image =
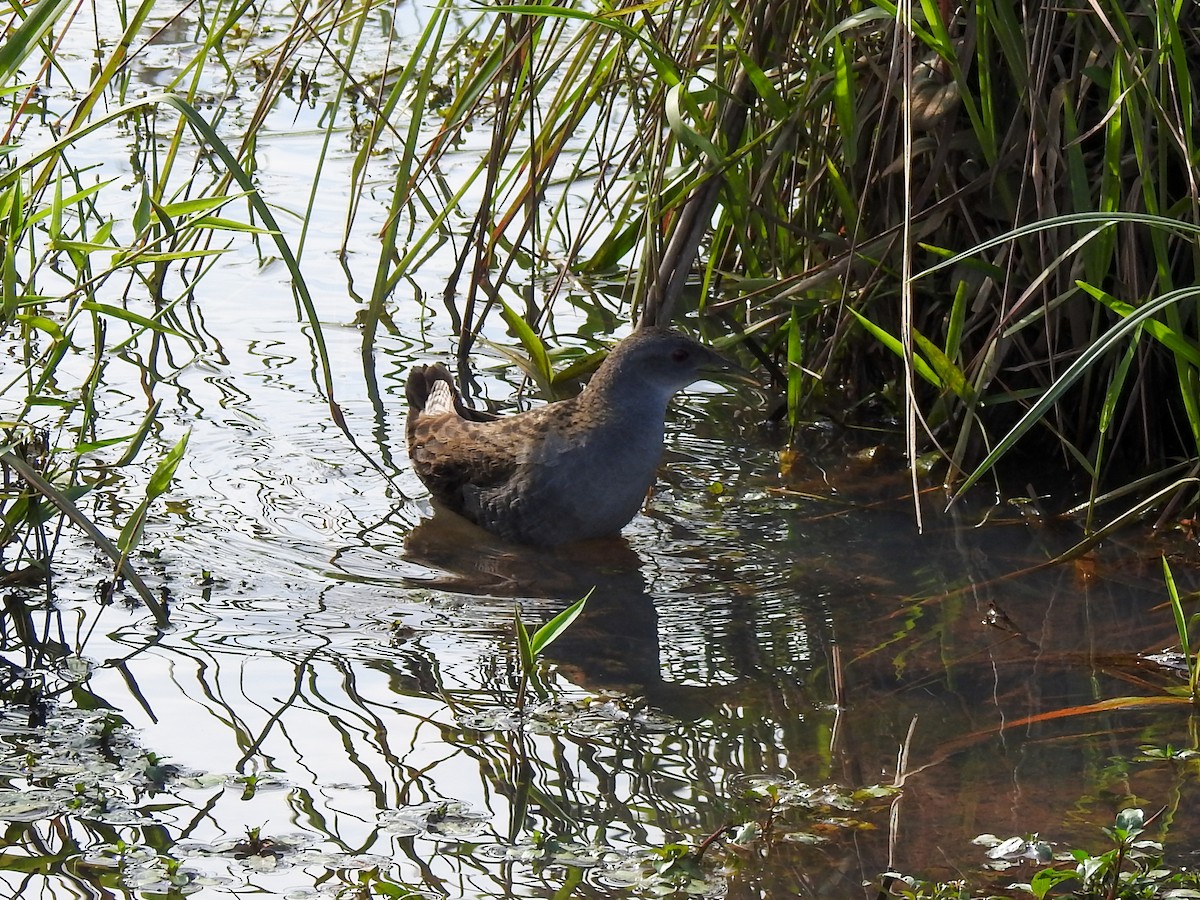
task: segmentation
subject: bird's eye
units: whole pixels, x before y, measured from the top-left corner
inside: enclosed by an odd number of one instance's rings
[[[680,347],[671,352],[671,358],[674,362],[681,363],[687,360],[690,356],[690,350],[686,348]]]

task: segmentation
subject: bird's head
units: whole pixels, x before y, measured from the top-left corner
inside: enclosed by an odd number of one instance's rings
[[[669,329],[651,326],[638,329],[615,347],[593,377],[588,391],[644,392],[665,403],[673,394],[697,381],[708,380],[757,384],[748,371],[686,335]]]

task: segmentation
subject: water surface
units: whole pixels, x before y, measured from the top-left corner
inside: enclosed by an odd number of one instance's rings
[[[666,459],[652,503],[619,540],[549,553],[510,547],[431,513],[403,450],[403,375],[412,364],[450,359],[456,347],[450,318],[436,303],[454,263],[448,248],[411,272],[389,310],[395,325],[364,353],[355,298],[340,260],[350,142],[336,148],[313,202],[302,265],[318,303],[335,395],[354,442],[334,423],[314,358],[312,326],[300,322],[284,268],[239,242],[195,288],[191,341],[160,367],[170,377],[143,382],[144,357],[108,376],[105,427],[124,434],[159,400],[159,453],[191,428],[190,449],[167,499],[156,506],[136,566],[169,601],[171,626],[160,633],[140,606],[96,602],[108,566],[83,541],[64,537],[52,609],[36,612],[50,658],[27,660],[17,636],[7,636],[6,659],[39,666],[55,699],[40,726],[17,704],[0,721],[1,814],[8,822],[0,875],[6,897],[157,896],[181,891],[214,898],[255,892],[297,898],[400,886],[435,897],[653,896],[670,881],[647,862],[731,828],[707,853],[693,890],[728,896],[873,896],[885,870],[941,879],[979,871],[988,861],[975,836],[1038,834],[1063,846],[1103,846],[1098,830],[1126,805],[1168,809],[1153,828],[1176,864],[1188,864],[1197,841],[1194,767],[1140,755],[1139,747],[1195,746],[1187,706],[1139,707],[1037,719],[1120,696],[1161,696],[1180,676],[1146,657],[1177,644],[1158,558],[1168,552],[1186,589],[1196,548],[1176,535],[1106,541],[1082,562],[1042,566],[1081,538],[1077,530],[1005,507],[945,506],[939,492],[926,495],[926,532],[918,535],[898,460],[853,455],[867,442],[814,424],[792,476],[779,477],[780,437],[763,423],[770,400],[702,385],[672,408]],[[260,187],[272,199],[307,197],[319,117],[304,108],[282,109],[262,132]],[[546,654],[543,698],[531,693],[521,710],[513,616],[536,626],[594,587],[586,612]],[[352,230],[348,270],[357,284],[371,283],[390,180],[384,163]],[[474,358],[487,399],[513,409],[522,379],[484,344]],[[89,511],[115,531],[130,512],[129,483],[95,494]],[[557,341],[593,350],[581,312],[559,313]],[[128,171],[121,140],[97,136],[96,158],[117,173]],[[505,347],[517,343],[496,323],[487,337]],[[1030,878],[1030,867],[997,876],[997,885]],[[169,69],[170,33],[158,40]]]

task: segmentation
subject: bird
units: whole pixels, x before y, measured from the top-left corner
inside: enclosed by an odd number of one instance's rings
[[[408,451],[415,471],[436,502],[486,530],[516,544],[550,547],[618,534],[637,514],[653,484],[664,447],[665,415],[672,395],[703,378],[757,384],[746,370],[681,332],[656,325],[637,328],[610,352],[579,395],[507,417],[490,419],[465,405],[448,370],[440,363],[413,367],[406,381]]]

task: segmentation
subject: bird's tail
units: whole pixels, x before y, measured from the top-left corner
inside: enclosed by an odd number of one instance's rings
[[[446,367],[439,362],[432,365],[414,367],[409,374],[406,385],[406,395],[410,412],[421,412],[438,413],[452,411],[459,405],[453,379]]]
[[[411,422],[415,421],[416,413],[438,414],[453,411],[466,420],[478,422],[492,421],[495,417],[492,413],[468,407],[455,387],[454,380],[446,366],[439,362],[432,365],[416,366],[410,371],[406,384],[406,394]]]

